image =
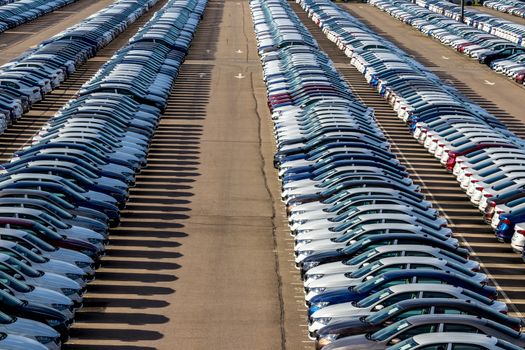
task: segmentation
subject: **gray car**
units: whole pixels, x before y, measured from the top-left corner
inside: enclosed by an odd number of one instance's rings
[[[88,256],[80,252],[68,249],[55,247],[32,234],[22,230],[0,228],[0,240],[15,242],[32,251],[33,252],[46,258],[62,261],[73,264],[81,269],[86,273],[91,276],[95,274],[94,265],[94,261]]]
[[[33,320],[17,317],[12,317],[0,311],[0,333],[5,333],[22,336],[33,340],[45,345],[48,350],[59,350],[61,347],[60,333],[49,326]]]
[[[34,340],[22,336],[5,333],[0,333],[0,350],[49,350],[46,346]]]
[[[522,350],[521,347],[495,337],[482,334],[465,333],[455,332],[445,333],[428,333],[417,335],[411,338],[389,347],[385,350],[421,350],[425,349],[444,350],[451,350],[458,349],[463,347],[469,350]]]
[[[419,334],[430,333],[451,332],[474,333],[481,333],[493,336],[510,342],[521,347],[525,346],[525,337],[520,332],[499,324],[493,321],[471,315],[451,314],[435,314],[431,315],[421,315],[413,316],[397,322],[376,332],[352,336],[339,339],[328,345],[323,349],[330,350],[382,350],[389,346],[393,345]]]
[[[354,271],[337,273],[328,275],[315,279],[310,279],[304,283],[308,293],[305,299],[309,300],[314,296],[322,292],[338,289],[342,287],[347,287],[356,286],[374,277],[389,271],[405,269],[423,269],[452,271],[481,284],[487,284],[488,278],[486,274],[473,272],[464,266],[445,259],[432,257],[402,256],[390,257],[375,261]]]
[[[350,259],[330,263],[322,264],[311,269],[305,273],[304,280],[313,279],[317,279],[327,275],[352,272],[375,261],[388,257],[402,256],[425,257],[431,257],[442,258],[462,265],[466,268],[473,271],[479,271],[480,266],[478,262],[464,258],[444,250],[434,247],[423,245],[411,245],[405,244],[403,245],[394,245],[380,246],[372,249]]]
[[[476,303],[480,303],[499,311],[507,311],[508,309],[505,303],[489,299],[466,289],[449,285],[441,284],[432,284],[418,283],[416,284],[407,284],[391,286],[367,297],[356,303],[350,302],[331,305],[320,309],[311,315],[308,328],[311,335],[321,328],[333,322],[344,319],[355,317],[367,316],[372,313],[379,311],[385,307],[392,305],[399,301],[408,299],[421,298],[449,298],[465,300],[470,300]]]
[[[38,271],[18,260],[8,255],[0,253],[0,270],[15,278],[23,281],[30,285],[51,289],[63,294],[74,302],[79,304],[82,303],[84,290],[78,283],[66,277],[52,273],[46,273],[42,271]]]

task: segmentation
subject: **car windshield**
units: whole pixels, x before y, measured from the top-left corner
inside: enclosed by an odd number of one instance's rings
[[[24,238],[35,246],[46,251],[54,251],[57,249],[56,248],[35,236],[29,233],[28,234],[24,236]]]
[[[6,286],[8,286],[16,290],[16,291],[26,293],[31,291],[31,288],[26,284],[10,276],[4,272],[0,270],[0,282]]]
[[[348,229],[354,225],[358,224],[361,220],[358,216],[358,218],[353,219],[338,225],[332,229],[337,232],[343,231]]]
[[[38,263],[43,263],[47,261],[46,259],[45,259],[41,256],[35,253],[19,244],[17,244],[12,248],[16,251],[23,256],[27,257],[31,260]]]
[[[512,344],[506,341],[499,339],[498,340],[496,345],[500,348],[508,350],[514,350],[523,349],[518,346]]]
[[[371,335],[371,339],[375,340],[376,341],[384,341],[398,333],[398,332],[411,326],[409,322],[405,320],[401,320],[376,332]]]
[[[525,197],[521,197],[521,198],[516,199],[508,202],[507,205],[508,207],[512,207],[511,208],[521,204],[525,203]]]
[[[420,344],[411,339],[406,340],[408,341],[404,341],[392,346],[387,349],[392,350],[404,350],[413,349]]]
[[[468,261],[468,260],[460,256],[448,251],[440,249],[439,253],[454,260],[461,263],[467,263]]]
[[[446,265],[446,267],[451,268],[467,276],[473,277],[476,276],[476,273],[466,268],[465,268],[461,265],[451,262],[447,262]]]
[[[4,303],[10,306],[20,306],[24,305],[24,302],[21,300],[11,295],[4,291],[0,291],[0,298],[2,301]]]
[[[366,317],[366,322],[372,324],[378,324],[386,319],[387,319],[393,314],[398,312],[398,311],[402,309],[395,304],[394,304],[370,315]]]
[[[480,295],[480,294],[475,293],[465,289],[461,293],[473,299],[481,302],[485,304],[489,305],[493,304],[493,301],[490,299]]]
[[[56,227],[61,229],[65,229],[68,228],[68,225],[64,224],[62,221],[58,220],[50,215],[44,212],[41,212],[39,215],[40,218]]]
[[[393,294],[393,293],[390,289],[386,289],[378,292],[367,297],[358,302],[357,302],[356,306],[362,308],[371,306],[375,304]]]
[[[376,249],[372,249],[356,256],[351,259],[348,260],[344,263],[347,265],[357,265],[362,263],[363,262],[376,255],[380,253]]]
[[[375,262],[367,265],[363,264],[364,266],[353,272],[348,276],[351,278],[357,278],[362,277],[369,274],[371,272],[378,269],[384,265],[379,260]]]
[[[21,262],[14,258],[10,257],[10,258],[6,260],[6,263],[21,272],[25,275],[33,277],[36,277],[40,276],[40,273],[27,265]]]
[[[83,193],[87,192],[86,190],[79,186],[71,180],[67,179],[63,179],[64,182],[66,182],[65,185],[71,189],[73,193],[74,192],[79,193]]]
[[[324,204],[331,204],[348,195],[349,194],[345,191],[341,191],[343,192],[339,192],[339,193],[328,198],[323,201]]]
[[[349,210],[342,210],[342,213],[338,213],[338,215],[332,219],[332,221],[337,222],[343,221],[344,219],[349,217],[360,210],[354,207]]]
[[[382,283],[386,279],[382,276],[384,275],[379,275],[364,282],[355,287],[354,290],[355,292],[359,293],[368,291],[375,286],[376,286]]]

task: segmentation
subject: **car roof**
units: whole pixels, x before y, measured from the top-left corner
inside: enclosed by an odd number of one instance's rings
[[[440,342],[441,343],[447,343],[451,342],[458,343],[465,343],[469,344],[476,343],[474,344],[492,345],[496,344],[496,338],[482,334],[469,333],[451,332],[445,333],[426,333],[417,335],[412,338],[419,344],[423,345],[423,344]]]

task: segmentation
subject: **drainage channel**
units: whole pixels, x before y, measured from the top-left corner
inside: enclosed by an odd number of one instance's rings
[[[366,81],[360,72],[349,64],[349,59],[330,41],[307,15],[297,3],[291,3],[292,7],[301,20],[310,31],[320,46],[334,62],[339,72],[345,79],[351,87],[356,97],[368,106],[375,109],[375,115],[378,122],[392,146],[392,150],[407,169],[415,183],[419,185],[426,196],[447,220],[456,237],[467,247],[473,251],[473,258],[480,261],[483,269],[489,276],[500,291],[500,299],[509,305],[509,314],[521,317],[525,310],[525,290],[521,287],[524,279],[524,266],[519,255],[515,254],[511,249],[509,244],[499,242],[495,239],[493,231],[482,219],[480,212],[472,206],[466,195],[461,190],[454,176],[446,172],[442,165],[432,156],[412,137],[407,128],[388,104]]]

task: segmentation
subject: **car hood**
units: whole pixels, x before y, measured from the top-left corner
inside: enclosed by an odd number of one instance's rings
[[[323,348],[323,350],[381,350],[385,349],[385,344],[369,340],[365,335],[356,335],[342,338],[337,340]]]
[[[325,317],[335,317],[339,318],[346,317],[353,317],[365,315],[369,315],[369,308],[361,308],[354,306],[352,302],[344,303],[330,305],[325,307],[318,310],[311,315],[312,319],[316,318]]]

